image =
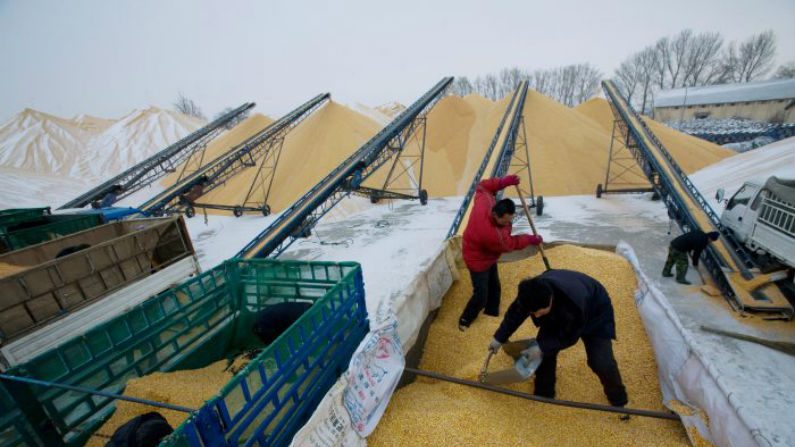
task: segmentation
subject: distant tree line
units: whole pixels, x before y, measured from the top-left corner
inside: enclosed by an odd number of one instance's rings
[[[569,106],[574,106],[586,100],[594,94],[598,88],[602,74],[594,67],[587,63],[563,66],[551,69],[539,69],[532,71],[526,71],[516,67],[504,69],[498,73],[479,76],[471,80],[465,76],[457,77],[451,88],[451,93],[460,96],[476,93],[493,100],[502,98],[512,93],[521,81],[529,80],[529,87],[560,102]]]
[[[712,32],[696,33],[687,28],[676,35],[663,38],[626,58],[614,73],[613,78],[628,100],[641,110],[648,113],[653,106],[655,95],[659,90],[716,84],[749,82],[762,79],[772,71],[776,54],[776,35],[770,30],[753,35],[743,41],[726,43],[720,33]],[[574,106],[586,100],[598,92],[603,73],[588,63],[581,63],[556,68],[527,71],[516,67],[503,69],[499,72],[477,77],[471,80],[465,76],[456,77],[450,93],[462,96],[473,93],[495,100],[510,94],[522,80],[529,80],[530,87],[568,106]],[[773,75],[772,79],[795,78],[795,61],[779,66]]]
[[[674,36],[661,38],[656,42],[633,54],[623,61],[615,72],[614,77],[619,87],[628,99],[645,112],[652,108],[655,95],[660,90],[666,89],[730,83],[742,83],[763,79],[773,68],[776,52],[776,36],[772,30],[753,35],[743,41],[726,43],[720,33],[713,32],[695,33],[689,28]],[[793,66],[780,66],[774,77],[792,77]]]

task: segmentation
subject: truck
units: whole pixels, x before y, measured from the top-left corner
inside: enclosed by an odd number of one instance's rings
[[[181,217],[154,219],[133,219],[105,224],[0,255],[0,371],[26,361],[49,349],[58,346],[68,337],[80,334],[199,272],[199,265],[186,227]]]
[[[724,200],[725,192],[723,188],[718,189],[715,197],[719,203],[725,203],[725,207],[721,215],[721,222],[725,228],[729,230],[739,242],[743,244],[767,264],[790,270],[790,277],[795,266],[795,179],[789,180],[772,176],[764,181],[747,181],[729,200]]]

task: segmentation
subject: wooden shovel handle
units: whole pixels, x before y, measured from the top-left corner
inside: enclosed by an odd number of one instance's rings
[[[530,225],[532,231],[534,235],[538,235],[537,231],[522,192],[518,185],[514,185],[517,193],[520,199],[524,211]],[[543,247],[543,242],[538,245],[539,251],[542,257],[546,270],[551,270],[550,264],[545,254]]]

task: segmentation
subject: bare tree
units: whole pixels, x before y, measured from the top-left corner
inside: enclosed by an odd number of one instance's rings
[[[773,79],[790,79],[795,78],[795,60],[790,62],[782,65],[777,68],[775,75],[774,73]]]
[[[686,51],[683,78],[683,85],[692,86],[696,86],[708,84],[713,82],[720,77],[724,70],[720,58],[721,51],[723,44],[723,37],[718,33],[702,33],[693,37]]]
[[[686,57],[693,38],[693,32],[689,28],[680,32],[669,44],[669,54],[665,62],[670,81],[669,88],[676,88],[684,85],[682,73],[686,64]]]
[[[635,97],[639,100],[640,111],[644,113],[648,112],[647,107],[653,101],[654,91],[659,73],[658,65],[662,63],[659,59],[659,54],[656,47],[650,46],[639,52],[632,55],[620,65],[614,76],[618,79],[619,86],[623,91],[626,96],[629,103],[632,103],[632,98]]]
[[[202,112],[200,108],[193,100],[188,98],[181,92],[179,92],[177,100],[172,104],[177,111],[187,115],[202,119],[206,119]]]
[[[635,56],[639,70],[639,88],[642,96],[641,107],[640,109],[642,113],[648,113],[647,106],[653,101],[655,77],[657,73],[657,66],[659,62],[654,47],[648,47]]]
[[[597,89],[602,75],[596,68],[587,63],[564,66],[551,69],[542,69],[536,70],[531,73],[517,67],[507,68],[500,71],[498,75],[492,74],[476,77],[472,89],[483,96],[493,100],[497,100],[513,93],[521,81],[527,80],[530,87],[545,95],[549,96],[566,105],[573,106],[590,98]],[[460,88],[454,84],[453,93],[458,94]]]
[[[640,81],[640,68],[636,57],[631,57],[621,63],[615,74],[616,83],[619,88],[627,99],[627,103],[631,103]]]
[[[470,81],[466,76],[460,76],[455,78],[450,90],[451,94],[463,97],[474,92],[475,88]]]
[[[525,73],[517,67],[510,68],[507,68],[500,71],[499,80],[500,84],[499,93],[499,97],[504,97],[510,94],[518,87],[519,83],[527,77]]]
[[[772,30],[769,30],[764,32],[750,37],[745,41],[739,44],[737,51],[733,42],[730,46],[726,58],[726,77],[736,82],[747,82],[758,79],[766,74],[772,69],[776,51],[776,37]]]
[[[540,93],[548,96],[552,95],[555,88],[555,79],[551,70],[536,69],[532,74],[530,78],[530,86]]]
[[[664,89],[668,86],[666,82],[668,78],[667,62],[668,62],[672,55],[671,42],[667,36],[657,41],[654,46],[655,60],[656,58],[655,65],[654,80],[658,89]]]
[[[600,71],[591,65],[586,63],[587,64],[578,64],[576,67],[576,71],[577,75],[575,79],[574,100],[572,106],[579,104],[589,99],[597,92],[602,75]]]
[[[483,95],[488,98],[492,100],[497,100],[499,91],[499,82],[497,76],[493,74],[487,74],[483,79],[483,86],[484,88]]]

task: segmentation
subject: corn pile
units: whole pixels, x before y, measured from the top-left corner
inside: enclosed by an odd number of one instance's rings
[[[10,276],[21,271],[25,270],[29,268],[29,266],[18,265],[0,262],[0,278]]]
[[[619,420],[619,415],[549,405],[419,377],[416,382],[396,391],[383,418],[367,442],[372,446],[414,445],[441,446],[593,446],[657,446],[688,445],[688,438],[681,424],[674,421],[635,417],[625,422]],[[634,302],[635,278],[630,266],[624,259],[612,253],[564,245],[547,250],[552,267],[581,271],[599,280],[610,293],[615,310],[618,341],[614,342],[614,350],[629,397],[629,407],[665,411],[657,379],[656,362]],[[451,287],[430,330],[420,368],[475,381],[487,354],[487,346],[502,319],[481,315],[464,334],[457,329],[457,320],[472,291],[468,273],[462,269],[460,280]],[[581,342],[558,355],[557,398],[602,404],[608,404],[598,379],[587,366],[584,348]],[[513,300],[519,280],[542,273],[544,267],[539,256],[531,259],[499,266],[502,289],[501,316]],[[502,352],[491,361],[490,372],[512,367],[512,360]],[[536,330],[528,318],[511,340],[536,336]],[[528,382],[509,385],[511,389],[533,393],[532,379]]]
[[[233,376],[228,360],[224,359],[216,362],[204,368],[192,370],[186,370],[164,373],[158,372],[143,377],[130,380],[125,388],[124,395],[130,396],[197,409],[201,407],[205,401],[217,394],[221,389]],[[160,412],[174,429],[186,419],[189,414],[182,412],[158,408],[125,401],[117,401],[116,410],[111,418],[91,437],[86,445],[99,447],[105,445],[116,429],[134,417],[153,411]]]

